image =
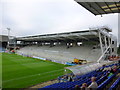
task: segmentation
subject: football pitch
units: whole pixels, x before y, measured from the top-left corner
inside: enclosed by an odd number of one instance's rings
[[[36,84],[44,82],[50,80],[57,78],[59,76],[64,74],[64,67],[67,67],[67,65],[64,65],[48,61],[41,60],[28,57],[24,57],[19,55],[13,54],[4,53],[0,54],[1,56],[2,54],[2,88],[26,88]]]

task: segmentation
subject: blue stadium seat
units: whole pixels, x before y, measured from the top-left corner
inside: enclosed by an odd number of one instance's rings
[[[114,74],[111,76],[101,84],[98,86],[98,90],[100,90],[106,87],[111,80],[115,77],[115,74]]]
[[[59,89],[62,88],[63,89],[64,88],[65,89],[70,88],[68,89],[73,90],[75,86],[75,85],[79,85],[80,87],[83,83],[87,83],[89,86],[91,83],[91,77],[94,76],[96,77],[97,82],[99,86],[98,85],[98,90],[101,90],[101,88],[105,88],[110,81],[111,80],[115,77],[118,72],[114,74],[110,77],[107,79],[106,80],[107,76],[106,73],[108,72],[106,71],[102,72],[98,72],[95,70],[93,71],[88,73],[84,75],[82,75],[76,76],[77,80],[76,81],[68,82],[63,82],[57,83],[47,86],[43,87],[44,89],[47,88],[52,88],[52,89],[53,90],[53,88],[59,88]],[[116,64],[112,64],[105,67],[111,67]],[[112,86],[113,87],[115,87],[116,84]]]
[[[106,79],[107,75],[106,75],[102,77],[98,80],[97,81],[98,86],[99,85]]]
[[[112,85],[109,90],[113,90],[118,87],[119,84],[120,86],[120,76]]]

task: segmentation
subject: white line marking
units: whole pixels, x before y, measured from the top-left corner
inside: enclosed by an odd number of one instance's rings
[[[35,76],[39,75],[43,75],[44,74],[53,72],[65,70],[63,69],[58,69],[60,70],[56,70],[48,72],[42,73],[31,75],[18,78],[14,79],[7,80],[3,81],[3,83],[11,81],[18,80],[26,78]]]

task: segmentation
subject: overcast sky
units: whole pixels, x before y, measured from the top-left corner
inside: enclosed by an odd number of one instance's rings
[[[118,30],[118,14],[115,14],[103,15],[103,17],[94,15],[78,4],[73,0],[2,0],[0,4],[0,12],[3,14],[0,14],[1,16],[2,22],[0,22],[0,27],[2,27],[2,32],[3,30],[2,34],[7,34],[7,27],[11,28],[11,33],[9,34],[16,36],[22,36],[35,35],[51,33],[65,32],[76,31],[85,30],[91,28],[89,27],[104,26],[108,26],[113,29],[113,34],[117,36]],[[1,25],[2,23],[2,26]]]

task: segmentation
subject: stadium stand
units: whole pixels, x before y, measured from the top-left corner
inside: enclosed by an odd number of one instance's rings
[[[19,54],[24,54],[30,56],[34,56],[48,59],[49,60],[53,60],[59,63],[65,64],[67,62],[73,62],[74,58],[80,59],[82,60],[86,60],[89,62],[93,62],[97,61],[99,62],[102,60],[108,60],[108,56],[112,55],[116,55],[117,51],[116,45],[117,47],[117,42],[116,37],[108,33],[112,31],[108,28],[102,27],[104,28],[94,28],[89,30],[81,31],[70,32],[62,33],[51,34],[41,35],[35,36],[21,37],[16,38],[17,41],[21,41],[21,49],[16,52]],[[80,43],[79,45],[77,44]]]
[[[65,62],[63,63],[68,62],[73,62],[74,58],[85,59],[89,61],[89,62],[93,62],[97,60],[99,59],[97,58],[99,58],[101,54],[99,53],[101,52],[99,47],[99,49],[93,49],[93,46],[78,46],[72,47],[68,49],[67,50],[66,46],[62,45],[64,46],[57,46],[53,47],[45,46],[28,46],[24,47],[19,50],[18,49],[18,53],[21,53],[32,56],[36,56],[46,58],[53,60],[59,61],[61,62]],[[85,52],[82,52],[83,51]]]
[[[8,36],[2,35],[0,35],[0,52],[4,52],[6,47],[7,47],[8,41]]]
[[[87,85],[90,85],[91,83],[91,79],[89,79],[93,76],[95,76],[98,84],[98,89],[108,86],[109,81],[116,77],[117,73],[112,75],[111,77],[107,78],[107,75],[105,74],[109,73],[105,71],[101,72],[98,72],[97,69],[101,67],[103,64],[107,64],[108,66],[106,67],[111,67],[115,64],[109,65],[109,64],[113,63],[113,60],[110,61],[109,57],[116,57],[117,55],[117,39],[111,33],[110,35],[111,30],[108,28],[92,28],[92,29],[84,31],[69,32],[63,33],[49,34],[33,36],[23,37],[19,37],[14,40],[16,40],[16,44],[17,46],[17,41],[20,41],[19,45],[21,49],[17,50],[16,49],[16,53],[24,56],[31,57],[43,60],[47,60],[58,63],[64,64],[71,65],[72,63],[75,59],[76,58],[80,60],[87,60],[87,62],[86,64],[71,66],[73,67],[66,67],[64,68],[65,70],[68,69],[77,77],[75,78],[74,76],[74,81],[70,82],[67,81],[63,82],[56,83],[45,87],[44,88],[70,88],[74,89],[75,85],[79,85],[80,87],[83,83],[87,83]],[[61,78],[58,79],[61,80]]]
[[[79,85],[80,87],[83,83],[87,83],[87,85],[90,85],[91,81],[90,82],[90,78],[94,76],[95,78],[96,76],[96,81],[98,85],[99,85],[97,89],[100,90],[106,88],[106,87],[110,82],[113,78],[114,80],[114,76],[115,78],[117,74],[120,73],[120,69],[118,69],[118,71],[109,77],[107,77],[107,75],[108,71],[105,71],[99,72],[96,70],[95,70],[84,75],[78,76],[77,75],[77,80],[75,81],[70,82],[66,82],[56,83],[48,86],[42,87],[45,88],[62,88],[66,89],[64,88],[74,89],[75,87],[75,85]],[[118,78],[109,89],[112,90],[114,89],[112,88],[118,88],[120,80],[120,78]],[[111,67],[115,65],[119,65],[117,64],[112,64],[105,67]],[[40,88],[39,90],[41,90]]]
[[[59,63],[65,64],[67,62],[72,62],[74,58],[78,58],[84,60],[88,60],[86,61],[92,62],[92,65],[88,64],[83,67],[76,66],[75,68],[70,68],[75,70],[72,70],[76,72],[77,72],[81,70],[82,75],[76,75],[76,77],[70,82],[68,81],[56,83],[42,88],[43,89],[52,88],[50,89],[57,88],[68,89],[72,90],[74,89],[76,85],[82,86],[83,83],[87,83],[87,85],[90,85],[91,83],[91,77],[96,77],[96,81],[98,85],[98,90],[109,88],[109,90],[118,89],[120,88],[120,77],[119,77],[113,82],[111,86],[109,86],[110,82],[110,81],[114,81],[115,77],[120,73],[120,67],[117,71],[117,72],[108,77],[108,72],[107,70],[103,71],[99,71],[104,67],[100,67],[103,64],[99,61],[108,60],[109,60],[108,57],[112,57],[117,56],[117,39],[112,34],[108,33],[113,31],[112,30],[104,28],[100,29],[93,28],[93,30],[83,31],[63,33],[51,34],[39,35],[35,36],[21,37],[16,38],[15,41],[15,45],[17,44],[16,42],[19,41],[21,42],[20,46],[22,46],[21,49],[16,51],[18,53],[17,54],[34,57],[35,58],[41,58],[49,60],[53,60]],[[81,2],[81,0],[75,0],[77,3],[81,5],[89,11],[95,15],[99,15],[113,13],[120,13],[119,4],[120,2]],[[92,41],[98,43],[94,44],[90,45],[91,44],[84,44],[80,46],[73,46],[69,45],[72,43],[73,45],[76,41],[79,42],[88,42],[92,43]],[[64,45],[54,45],[55,42],[60,43],[64,42]],[[119,64],[110,64],[112,65],[107,65],[106,68],[108,68]],[[4,48],[0,47],[0,49],[4,51]],[[45,43],[49,43],[49,45],[45,45]],[[60,80],[61,80],[61,78],[57,78]],[[88,70],[86,69],[91,68]],[[98,62],[98,63],[96,62],[97,60]],[[13,45],[14,45],[14,44],[10,44]],[[104,62],[107,63],[109,62]]]
[[[13,38],[16,38],[12,36],[11,36],[8,38],[8,36],[7,35],[0,35],[0,52],[5,52],[7,48],[11,48],[9,46],[10,43],[12,45],[15,42],[13,41],[14,39]],[[10,38],[10,39],[9,39]]]

